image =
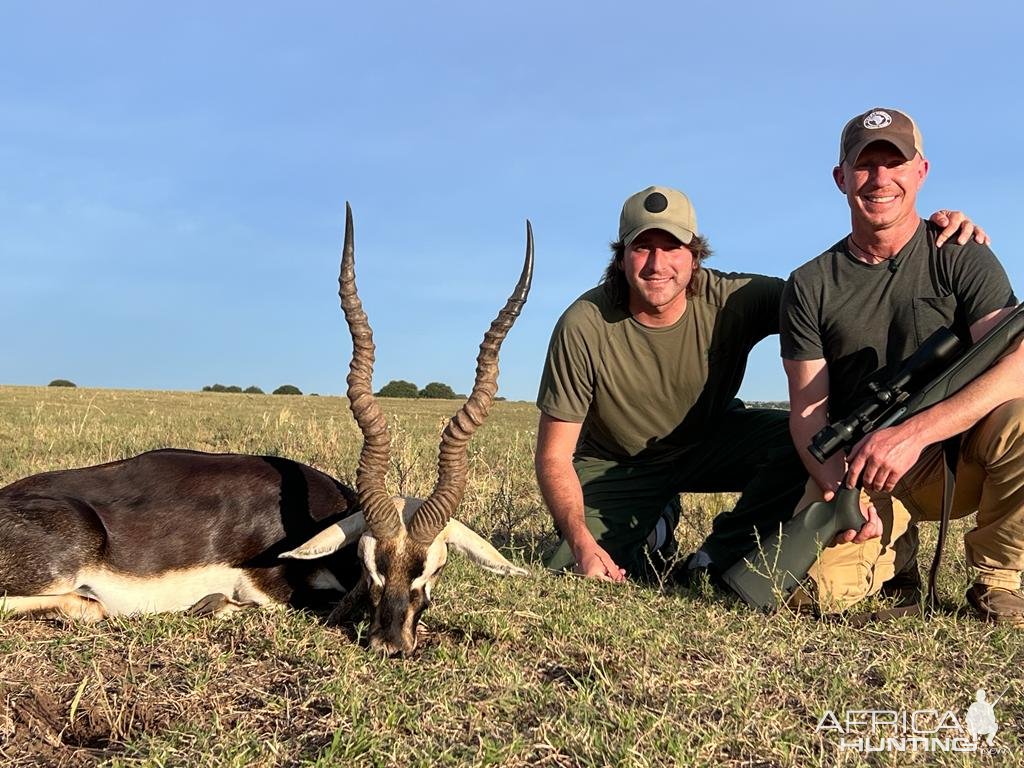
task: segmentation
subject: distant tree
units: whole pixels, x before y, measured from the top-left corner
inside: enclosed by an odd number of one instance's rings
[[[216,392],[220,393],[227,392],[242,392],[241,388],[234,385],[228,386],[218,383],[203,387],[201,391],[208,392]]]
[[[48,384],[48,386],[53,387],[71,387],[73,388],[77,386],[74,382],[66,379],[55,379]]]
[[[249,394],[258,394],[262,395],[266,393],[258,386],[248,386],[244,391],[244,393]]]
[[[415,384],[404,380],[392,380],[382,387],[376,394],[380,397],[416,398],[420,395]]]
[[[287,384],[279,386],[272,394],[277,395],[300,395],[302,394],[301,390],[293,385]]]
[[[418,393],[419,398],[442,399],[455,399],[459,397],[449,385],[439,382],[430,382]]]

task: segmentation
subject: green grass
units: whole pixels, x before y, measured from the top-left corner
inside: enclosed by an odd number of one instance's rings
[[[469,484],[460,517],[532,569],[526,579],[503,579],[477,570],[456,558],[437,587],[420,652],[413,659],[383,660],[359,645],[367,627],[326,627],[317,616],[285,609],[250,611],[211,621],[179,616],[132,617],[91,625],[9,621],[0,624],[0,765],[233,766],[616,766],[1018,765],[1024,739],[1023,633],[987,626],[958,611],[857,628],[787,613],[765,618],[707,590],[672,592],[547,575],[537,564],[555,538],[531,473],[537,413],[529,403],[498,403],[471,445]],[[35,472],[107,461],[161,446],[286,455],[351,481],[360,441],[343,399],[333,398],[0,387],[0,485]],[[997,706],[999,752],[983,754],[862,754],[838,749],[838,736],[814,730],[823,713],[859,709],[954,710],[961,718],[978,685],[1004,697]],[[384,400],[394,439],[391,480],[394,492],[424,494],[433,486],[439,430],[456,403]],[[679,535],[684,550],[696,547],[729,497],[687,496]],[[941,583],[945,598],[959,604],[969,580],[963,561],[960,526],[952,529]]]

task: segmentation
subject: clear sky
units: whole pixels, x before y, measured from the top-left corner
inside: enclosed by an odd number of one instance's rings
[[[272,389],[286,382],[322,394],[343,392],[350,345],[335,292],[346,199],[355,212],[358,284],[378,346],[375,388],[394,378],[471,387],[477,345],[521,269],[526,217],[534,223],[537,263],[530,301],[501,351],[501,395],[533,400],[550,330],[562,309],[601,276],[624,197],[654,182],[688,191],[716,254],[708,266],[784,276],[848,232],[848,208],[831,181],[840,128],[850,116],[875,105],[902,107],[919,121],[932,170],[919,200],[922,214],[940,207],[963,208],[987,228],[1019,294],[1024,288],[1020,143],[1023,65],[1020,4],[902,1],[753,3],[699,2],[325,2],[0,2],[0,384],[39,384],[66,377],[83,386],[195,390],[214,382]],[[751,399],[786,399],[775,336],[755,349],[741,394]]]

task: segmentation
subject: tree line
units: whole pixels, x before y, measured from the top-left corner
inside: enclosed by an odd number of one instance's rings
[[[465,395],[456,393],[451,386],[442,382],[430,382],[421,389],[414,383],[403,380],[392,380],[387,383],[375,395],[379,397],[437,399],[465,399]],[[232,385],[213,384],[202,388],[203,392],[216,392],[258,394],[265,394],[263,390],[255,386],[251,386],[244,389],[238,386]],[[279,394],[302,395],[301,391],[293,385],[286,384],[274,390],[271,394]]]
[[[238,393],[253,394],[266,394],[259,386],[251,386],[244,389],[236,385],[224,385],[217,383],[212,385],[203,386],[201,391],[206,392]],[[300,389],[290,384],[285,384],[273,390],[272,394],[279,395],[301,395],[302,393]],[[65,379],[55,379],[48,383],[48,387],[76,387],[77,385],[72,381]]]
[[[457,394],[450,385],[440,382],[430,382],[421,389],[411,382],[403,380],[392,380],[383,386],[376,394],[379,397],[438,399],[464,399],[465,395]]]
[[[465,399],[466,396],[455,392],[450,385],[440,382],[430,382],[421,389],[414,383],[403,380],[391,380],[376,393],[377,397],[439,399]],[[201,392],[261,394],[267,394],[258,386],[241,387],[237,385],[225,385],[216,383],[202,387]],[[273,390],[271,394],[278,395],[303,395],[299,388],[290,384],[284,384]],[[56,387],[76,387],[74,383],[65,379],[55,379],[47,386]]]
[[[236,385],[224,385],[217,383],[202,387],[201,391],[206,392],[236,393],[255,394],[266,394],[259,386],[250,386],[244,389]],[[284,384],[275,389],[271,394],[278,395],[301,395],[303,394],[299,388],[290,384]]]

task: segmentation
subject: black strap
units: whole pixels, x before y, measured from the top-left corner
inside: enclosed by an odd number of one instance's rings
[[[938,607],[937,578],[952,510],[955,485],[955,472],[959,456],[960,446],[960,436],[956,435],[942,442],[944,472],[943,485],[943,500],[936,548],[928,579],[928,596],[927,605],[929,614],[934,613]]]

